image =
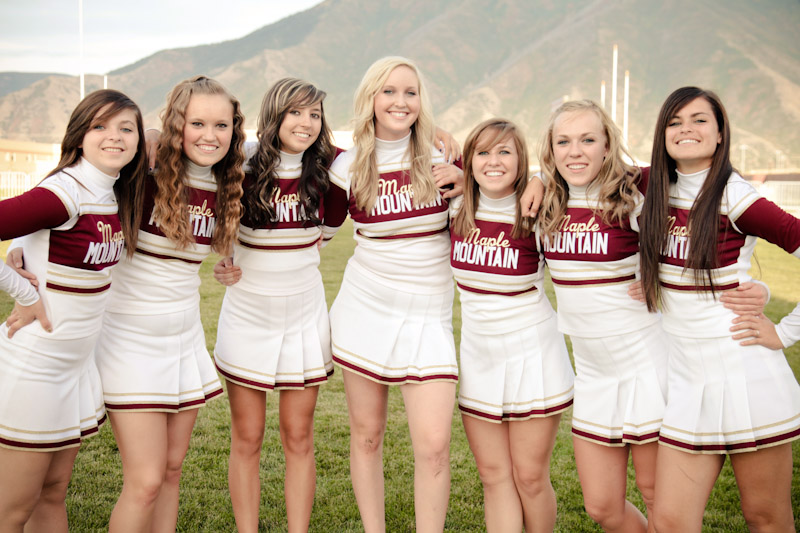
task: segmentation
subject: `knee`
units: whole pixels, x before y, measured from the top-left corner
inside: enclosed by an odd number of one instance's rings
[[[671,511],[662,507],[656,506],[654,510],[653,515],[650,519],[656,532],[666,532],[679,531],[686,526],[685,525],[680,512]]]
[[[304,456],[313,455],[314,451],[313,436],[313,426],[309,427],[281,427],[280,432],[285,454],[296,456]]]
[[[449,468],[450,450],[450,431],[442,431],[440,432],[433,432],[425,436],[416,443],[412,441],[412,446],[414,449],[415,460],[430,469],[437,473]]]
[[[760,499],[760,501],[754,502],[748,502],[742,501],[742,509],[744,518],[749,530],[756,532],[764,530],[774,531],[777,524],[782,523],[781,516],[783,510],[772,501],[765,499]]]
[[[532,496],[537,495],[551,488],[549,473],[549,468],[538,465],[515,465],[513,467],[513,473],[515,484],[519,492]]]
[[[44,483],[39,498],[39,502],[49,505],[63,505],[66,499],[67,491],[70,480],[68,476],[66,479],[49,480]]]
[[[260,456],[263,443],[264,433],[264,426],[241,426],[232,430],[231,437],[231,454],[243,456]]]
[[[507,483],[513,483],[513,475],[511,469],[507,467],[505,463],[486,463],[484,462],[477,465],[480,479],[484,488],[490,488],[506,484]]]
[[[382,453],[383,440],[385,431],[385,424],[359,424],[351,426],[351,451],[360,455],[370,455]]]
[[[153,468],[146,471],[138,472],[127,479],[123,479],[123,490],[128,493],[139,506],[148,507],[154,504],[160,493],[162,485],[165,479],[165,470]]]
[[[602,496],[596,497],[584,494],[584,507],[587,513],[593,521],[600,525],[605,530],[613,530],[619,528],[624,520],[625,503],[624,499],[621,505],[611,499]]]
[[[182,466],[185,456],[181,455],[180,457],[169,458],[166,467],[164,475],[164,483],[176,485],[179,483],[182,471]]]

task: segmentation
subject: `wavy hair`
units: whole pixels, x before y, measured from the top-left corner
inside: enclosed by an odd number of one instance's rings
[[[277,81],[264,96],[258,121],[258,147],[250,162],[251,172],[254,178],[245,195],[245,203],[249,219],[258,227],[269,223],[275,215],[275,209],[271,202],[271,198],[276,188],[277,174],[276,170],[280,162],[281,142],[279,136],[279,131],[284,119],[289,111],[319,104],[321,112],[321,128],[317,139],[303,154],[303,162],[299,185],[300,202],[305,211],[307,218],[315,224],[321,223],[317,214],[320,206],[322,197],[329,187],[328,170],[335,154],[331,132],[325,117],[323,104],[326,94],[310,83],[296,78],[284,78]]]
[[[118,214],[126,245],[126,252],[129,257],[133,255],[138,238],[138,229],[141,222],[147,166],[146,148],[141,110],[131,99],[119,91],[105,89],[92,92],[81,101],[71,114],[61,146],[61,155],[58,165],[47,176],[51,176],[78,163],[83,153],[81,146],[85,135],[93,126],[104,123],[124,110],[131,110],[135,114],[137,131],[139,136],[136,153],[131,162],[121,169],[120,175],[113,186],[118,205]]]
[[[411,127],[411,136],[408,152],[412,162],[409,172],[413,193],[413,205],[423,205],[434,201],[439,193],[431,172],[432,160],[431,149],[434,139],[434,125],[432,112],[423,78],[416,64],[410,60],[402,57],[390,56],[378,60],[369,67],[355,92],[354,104],[355,112],[353,137],[356,156],[351,168],[351,189],[359,209],[370,212],[376,202],[378,190],[378,173],[375,150],[375,126],[374,99],[394,69],[401,66],[409,67],[417,76],[420,101],[420,110],[416,121]]]
[[[681,87],[668,96],[661,108],[655,128],[648,186],[642,216],[640,239],[642,282],[648,309],[655,312],[661,299],[661,288],[659,282],[659,269],[660,257],[668,242],[669,186],[677,181],[677,165],[666,149],[666,129],[674,116],[684,107],[697,98],[703,98],[711,105],[721,138],[713,156],[710,170],[690,210],[688,220],[688,232],[691,240],[685,266],[694,270],[696,286],[708,286],[714,295],[713,270],[717,264],[717,245],[719,230],[720,207],[723,194],[733,169],[730,159],[730,126],[726,111],[720,99],[714,92],[695,87]]]
[[[540,144],[539,157],[542,172],[546,179],[545,192],[538,219],[543,235],[550,236],[554,235],[566,212],[569,195],[568,183],[557,169],[553,146],[553,133],[556,120],[564,113],[593,112],[599,118],[606,140],[607,154],[596,177],[589,183],[589,189],[598,190],[599,204],[593,207],[594,212],[605,224],[624,223],[635,209],[639,190],[636,184],[640,175],[639,169],[626,163],[625,156],[632,160],[624,146],[619,129],[606,112],[594,102],[589,100],[577,100],[563,103],[551,115],[546,132]]]
[[[475,178],[472,163],[475,153],[489,149],[505,139],[510,137],[513,141],[518,157],[518,166],[514,184],[515,195],[518,201],[525,190],[528,181],[529,169],[527,146],[523,135],[517,126],[509,120],[501,118],[494,118],[482,122],[471,131],[466,140],[464,152],[464,187],[463,204],[451,222],[452,232],[463,236],[476,227],[475,220],[475,214],[478,209],[480,190]],[[521,216],[521,210],[517,207],[511,237],[516,238],[523,238],[529,236],[533,228],[533,219]]]
[[[244,156],[243,145],[245,139],[243,115],[238,101],[218,82],[204,76],[197,76],[181,82],[174,87],[167,97],[167,106],[162,115],[163,130],[160,136],[155,177],[156,187],[154,212],[162,232],[180,248],[185,248],[194,243],[188,210],[188,193],[185,157],[183,153],[183,134],[186,110],[193,94],[212,95],[221,95],[228,98],[233,107],[233,130],[231,144],[227,154],[211,168],[217,184],[216,203],[217,221],[211,243],[212,249],[223,255],[229,254],[236,236],[242,212],[241,206]]]

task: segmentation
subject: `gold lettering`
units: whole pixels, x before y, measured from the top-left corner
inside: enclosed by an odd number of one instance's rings
[[[488,247],[499,247],[506,248],[510,247],[510,242],[507,238],[506,240],[504,231],[501,231],[497,237],[481,237],[480,229],[476,227],[471,230],[464,239],[463,243],[472,243],[476,245]]]
[[[188,206],[189,214],[192,215],[201,216],[214,217],[213,211],[207,206],[207,200],[204,200],[201,206],[193,205]]]

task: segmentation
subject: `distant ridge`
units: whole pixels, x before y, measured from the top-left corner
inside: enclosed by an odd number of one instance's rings
[[[477,122],[491,116],[505,116],[518,122],[527,133],[534,156],[553,103],[564,96],[599,100],[601,79],[607,82],[607,107],[610,103],[612,44],[620,45],[618,123],[622,124],[622,77],[625,70],[631,70],[630,146],[639,159],[649,159],[653,127],[660,104],[669,92],[680,86],[692,84],[716,90],[727,105],[733,127],[734,165],[740,164],[740,144],[747,144],[747,167],[770,168],[779,150],[798,166],[800,160],[800,41],[796,36],[800,21],[800,4],[795,0],[710,0],[703,2],[688,0],[577,0],[566,2],[551,0],[456,0],[384,2],[365,0],[328,0],[312,8],[262,28],[242,38],[210,45],[161,51],[109,74],[109,86],[125,91],[140,104],[149,124],[155,125],[167,92],[179,80],[202,73],[219,79],[241,100],[249,127],[254,127],[263,93],[278,77],[294,76],[310,80],[328,92],[325,109],[333,128],[346,128],[352,112],[352,94],[367,65],[383,55],[396,54],[415,58],[426,76],[438,123],[462,139]],[[57,142],[78,97],[77,79],[63,76],[18,77],[11,73],[0,74],[0,137]]]

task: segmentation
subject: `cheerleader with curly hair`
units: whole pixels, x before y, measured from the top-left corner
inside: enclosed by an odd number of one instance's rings
[[[206,348],[199,310],[200,264],[212,250],[224,255],[230,254],[241,214],[244,121],[238,101],[219,83],[202,75],[180,82],[168,96],[158,152],[158,165],[154,177],[148,182],[137,245],[131,257],[117,267],[97,354],[98,368],[102,377],[105,402],[123,464],[123,489],[110,520],[110,531],[174,531],[177,522],[179,479],[199,406],[223,391]]]
[[[319,245],[324,207],[323,198],[328,189],[328,170],[336,152],[324,114],[323,101],[327,93],[300,79],[287,78],[277,81],[265,95],[259,116],[258,141],[248,162],[243,201],[244,212],[233,254],[215,267],[217,279],[228,286],[220,313],[215,358],[217,368],[226,381],[232,416],[229,486],[238,531],[257,532],[260,498],[259,463],[264,436],[267,391],[280,391],[279,427],[286,465],[284,486],[289,531],[308,531],[316,483],[314,448],[314,413],[319,387],[333,371],[330,348],[330,330],[322,278],[318,268],[320,260]]]

